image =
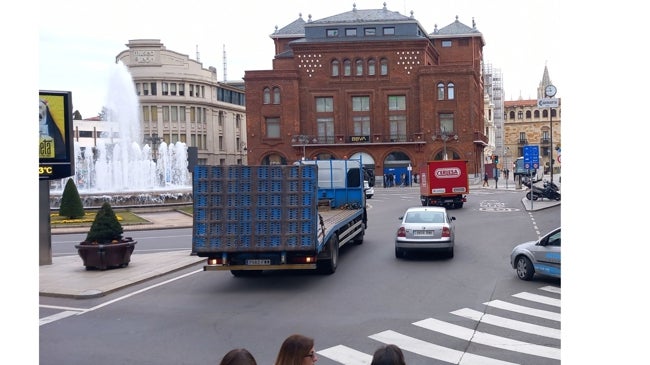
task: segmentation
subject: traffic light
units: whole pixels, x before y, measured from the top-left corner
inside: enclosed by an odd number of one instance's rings
[[[494,156],[493,160],[495,164],[498,164],[499,160],[499,156],[498,155],[494,155]]]

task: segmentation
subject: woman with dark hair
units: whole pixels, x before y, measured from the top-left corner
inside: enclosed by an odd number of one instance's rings
[[[373,356],[372,361],[370,365],[405,365],[404,355],[399,347],[393,344],[389,344],[381,347],[376,350]]]
[[[229,351],[222,359],[219,365],[257,365],[255,360],[251,353],[247,350],[243,348],[234,349]]]
[[[284,340],[282,344],[276,359],[275,365],[310,365],[315,363],[318,359],[314,349],[314,339],[298,334],[293,334]]]

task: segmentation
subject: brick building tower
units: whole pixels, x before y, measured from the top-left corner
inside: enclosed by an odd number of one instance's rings
[[[351,11],[318,20],[303,20],[301,16],[295,21],[270,35],[276,45],[272,70],[247,70],[245,74],[248,164],[289,164],[300,159],[356,158],[360,155],[365,165],[379,177],[391,173],[396,176],[398,185],[402,176],[408,179],[426,160],[461,159],[468,161],[469,172],[476,175],[481,172],[484,147],[487,143],[484,115],[484,94],[482,72],[484,38],[474,25],[469,27],[456,20],[448,26],[427,33],[413,15],[405,16],[387,9],[384,4],[383,9],[361,10],[354,7]]]

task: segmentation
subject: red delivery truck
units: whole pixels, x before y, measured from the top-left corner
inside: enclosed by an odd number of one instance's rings
[[[420,170],[420,198],[423,206],[441,206],[457,208],[462,208],[464,202],[466,202],[466,197],[469,192],[469,179],[467,171],[467,160],[438,160],[436,161],[428,161]]]

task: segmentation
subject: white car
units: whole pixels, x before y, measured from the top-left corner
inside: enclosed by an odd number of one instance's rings
[[[372,187],[370,186],[368,181],[366,180],[364,180],[364,189],[367,200],[368,199],[372,198],[372,197],[374,194],[374,187]]]
[[[396,233],[395,244],[395,255],[398,259],[404,257],[408,251],[416,251],[443,250],[450,259],[454,256],[455,227],[454,222],[456,218],[448,215],[445,207],[428,207],[416,207],[408,208],[404,215],[400,217],[401,223]]]
[[[527,281],[532,279],[535,273],[556,278],[561,278],[561,228],[558,227],[535,241],[525,242],[515,246],[510,255],[510,264],[512,268],[516,270],[516,273],[519,278]]]

